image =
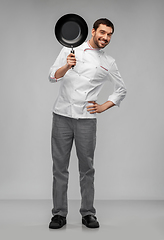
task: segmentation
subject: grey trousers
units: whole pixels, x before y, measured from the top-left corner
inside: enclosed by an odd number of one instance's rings
[[[73,141],[75,141],[76,151],[78,159],[79,173],[81,196],[81,205],[80,212],[83,217],[89,214],[95,215],[96,211],[93,205],[94,203],[94,175],[95,171],[93,165],[94,152],[96,143],[96,119],[75,119],[58,115],[53,112],[52,136],[51,143],[52,150],[53,168],[53,205],[52,214],[55,215],[59,214],[60,215],[66,217],[68,212],[67,197],[67,192],[69,172],[68,171],[70,157]]]

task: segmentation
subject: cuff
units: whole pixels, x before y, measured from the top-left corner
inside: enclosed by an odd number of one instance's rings
[[[49,76],[50,83],[51,82],[56,82],[60,81],[63,77],[57,79],[56,77],[55,79],[55,74],[52,74],[52,72]]]

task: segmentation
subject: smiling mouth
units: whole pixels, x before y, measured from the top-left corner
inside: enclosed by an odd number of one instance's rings
[[[107,42],[108,41],[99,40],[102,44],[106,44]]]

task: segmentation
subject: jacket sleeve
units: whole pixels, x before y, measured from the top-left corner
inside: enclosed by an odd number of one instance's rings
[[[49,72],[49,81],[53,83],[62,80],[62,78],[60,78],[56,79],[55,76],[55,72],[60,68],[65,65],[67,61],[67,57],[69,53],[67,49],[64,47],[63,47],[54,63],[50,69]]]
[[[114,86],[114,90],[112,94],[108,97],[108,101],[112,101],[116,106],[120,106],[121,101],[125,98],[127,91],[123,80],[119,72],[116,64],[115,61],[114,62],[111,67],[109,73],[109,78],[111,82],[112,82]]]

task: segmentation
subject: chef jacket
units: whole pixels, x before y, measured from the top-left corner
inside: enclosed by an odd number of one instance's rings
[[[96,118],[96,113],[92,114],[86,110],[88,109],[85,107],[92,104],[87,101],[97,101],[100,92],[105,82],[109,80],[113,83],[114,89],[113,93],[108,97],[107,101],[111,101],[117,106],[119,106],[121,101],[123,100],[126,94],[126,88],[123,80],[118,70],[115,60],[110,56],[105,54],[103,49],[92,48],[89,43],[90,42],[86,42],[81,45],[75,49],[76,64],[73,68],[69,69],[63,77],[56,79],[55,74],[56,71],[67,63],[67,57],[70,53],[70,48],[63,47],[55,62],[50,69],[49,74],[49,80],[54,83],[60,81],[61,84],[58,96],[56,100],[53,108],[53,112],[64,116],[78,119],[79,118]]]

